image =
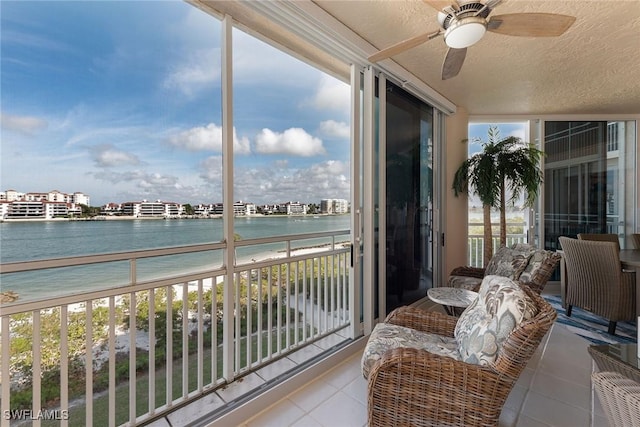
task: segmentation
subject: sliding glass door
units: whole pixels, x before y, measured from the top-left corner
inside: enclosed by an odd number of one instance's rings
[[[433,108],[416,98],[399,87],[388,82],[386,94],[386,291],[386,305],[387,313],[397,306],[409,304],[426,296],[426,290],[432,285],[434,256],[433,248]]]
[[[544,195],[544,225],[545,249],[559,249],[558,236],[575,236],[579,233],[611,233],[619,235],[621,247],[625,248],[625,237],[635,230],[634,210],[636,195],[636,123],[632,121],[574,121],[547,121],[544,125],[545,174]]]

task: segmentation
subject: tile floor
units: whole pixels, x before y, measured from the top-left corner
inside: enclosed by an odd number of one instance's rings
[[[276,386],[257,399],[248,401],[232,410],[233,416],[215,415],[215,412],[237,397],[266,385],[268,381],[280,375],[291,376],[285,372],[295,365],[314,356],[344,339],[330,336],[306,349],[251,374],[221,390],[204,397],[152,423],[153,427],[199,426],[286,427],[359,427],[367,425],[366,381],[362,377],[360,368],[361,346],[353,346],[348,357],[338,354],[330,361],[331,367],[314,376],[308,376],[297,386],[278,390]],[[540,427],[545,426],[580,427],[587,426],[606,427],[608,423],[596,398],[592,411],[590,379],[592,362],[587,350],[589,342],[571,332],[563,325],[556,323],[541,343],[537,352],[523,372],[507,400],[500,419],[500,427]],[[420,308],[442,310],[440,306],[427,305]]]
[[[587,348],[589,342],[571,332],[562,325],[555,324],[516,384],[505,405],[500,420],[500,426],[534,427],[551,426],[575,427],[608,425],[596,397],[595,408],[592,414],[590,379],[592,364]],[[266,410],[250,418],[242,425],[246,427],[288,426],[305,427],[337,427],[366,426],[367,420],[366,395],[366,383],[360,372],[360,354],[356,354],[310,384],[296,391]]]

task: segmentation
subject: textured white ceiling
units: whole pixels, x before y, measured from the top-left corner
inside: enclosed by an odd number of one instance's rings
[[[552,38],[530,38],[506,36],[488,32],[480,42],[469,48],[464,66],[458,76],[446,81],[441,81],[441,66],[446,50],[443,38],[439,37],[389,59],[402,66],[453,102],[474,115],[537,114],[640,114],[640,0],[575,0],[553,1],[505,0],[496,7],[491,16],[510,13],[536,12],[557,13],[575,16],[577,21],[563,36]],[[371,44],[380,49],[416,35],[437,30],[436,10],[420,0],[313,0],[316,4]]]

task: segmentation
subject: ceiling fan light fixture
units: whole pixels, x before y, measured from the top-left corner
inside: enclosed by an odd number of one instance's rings
[[[466,17],[451,23],[444,34],[444,38],[445,42],[449,47],[459,49],[466,48],[478,42],[485,34],[487,27],[486,19],[479,17]]]

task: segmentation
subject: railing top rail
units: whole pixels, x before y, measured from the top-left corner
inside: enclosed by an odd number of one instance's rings
[[[342,230],[321,232],[297,234],[273,236],[273,237],[254,238],[245,240],[241,240],[234,242],[234,246],[239,247],[255,245],[274,243],[291,241],[313,239],[315,238],[330,237],[350,234],[350,230]]]

